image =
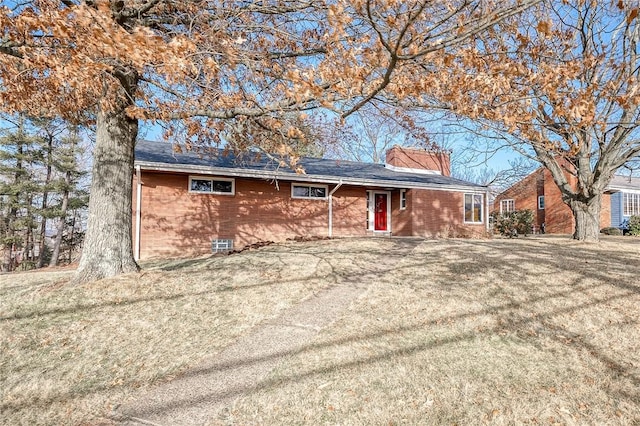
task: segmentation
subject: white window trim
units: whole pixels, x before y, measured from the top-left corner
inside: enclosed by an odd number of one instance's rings
[[[640,203],[640,194],[636,193],[628,192],[624,192],[622,198],[622,217],[629,217],[640,214],[640,211],[636,211],[635,207]],[[636,197],[638,200],[636,203]]]
[[[502,213],[515,211],[515,200],[513,199],[502,199],[504,200],[500,200],[500,212],[502,215]],[[512,202],[513,208],[512,210],[507,210],[503,209],[503,203],[508,204],[508,202]]]
[[[328,200],[328,185],[308,184],[298,184],[292,183],[291,186],[291,198],[294,199],[298,199],[319,200]],[[299,187],[320,188],[324,188],[325,190],[325,197],[313,197],[309,196],[307,197],[299,196],[295,196],[294,193],[294,187]]]
[[[484,222],[485,210],[484,206],[485,202],[485,194],[469,193],[464,193],[463,196],[462,210],[463,218],[463,223],[468,224],[483,224]],[[466,198],[467,194],[473,197],[478,195],[481,197],[480,208],[480,221],[467,221],[465,212]]]
[[[193,176],[189,176],[188,189],[188,193],[199,194],[224,195],[231,196],[235,195],[235,179],[233,178],[216,177],[208,176],[199,176],[195,175]],[[231,192],[209,191],[198,191],[192,190],[192,180],[222,181],[231,182]]]
[[[400,210],[406,210],[407,206],[407,200],[406,195],[407,191],[406,189],[400,191]]]
[[[538,196],[538,210],[544,210],[545,208],[545,198],[543,194],[542,196]],[[542,200],[542,203],[541,202]],[[542,205],[542,208],[541,206]]]
[[[368,190],[366,192],[366,229],[367,231],[372,230],[372,222],[371,217],[373,213],[372,209],[371,208],[371,197],[373,196],[372,191]]]

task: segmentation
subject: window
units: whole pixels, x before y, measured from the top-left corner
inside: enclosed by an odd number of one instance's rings
[[[292,185],[292,198],[313,199],[327,199],[327,185]]]
[[[538,209],[541,210],[545,209],[545,197],[543,196],[538,196]]]
[[[506,213],[515,211],[515,201],[512,199],[506,199],[500,201],[500,213]]]
[[[464,194],[464,222],[469,223],[483,223],[483,195],[479,194]]]
[[[235,184],[234,179],[222,178],[194,177],[189,177],[189,192],[200,193],[230,195],[234,195],[235,191]]]
[[[640,215],[640,194],[636,193],[623,193],[623,215],[626,216]]]
[[[407,206],[406,190],[401,190],[400,193],[400,208],[401,210],[405,210]]]

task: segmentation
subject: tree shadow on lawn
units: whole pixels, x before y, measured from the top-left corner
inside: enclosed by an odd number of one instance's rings
[[[308,255],[317,260],[316,270],[321,263],[329,266],[329,271],[319,275],[311,275],[303,278],[295,277],[274,279],[263,282],[255,282],[244,285],[212,284],[213,288],[197,292],[187,292],[168,295],[164,294],[147,297],[114,300],[101,303],[78,304],[68,307],[63,307],[46,310],[22,312],[18,311],[0,316],[0,321],[17,320],[53,315],[60,315],[77,313],[110,307],[117,308],[125,308],[132,305],[158,301],[168,301],[211,294],[250,290],[262,287],[285,286],[291,283],[307,280],[320,280],[325,279],[334,284],[344,281],[356,281],[361,278],[363,273],[357,269],[367,267],[372,271],[381,274],[385,274],[393,270],[393,266],[385,266],[386,263],[376,262],[376,258],[372,256],[371,250],[349,250],[348,253],[340,250],[329,251],[320,249],[307,250],[301,249],[297,250],[278,249],[261,252],[262,256],[269,256],[269,262],[283,268],[289,264],[282,256]],[[397,240],[392,244],[378,251],[373,255],[384,255],[387,261],[400,260],[405,256],[405,251],[415,248],[421,240]],[[187,260],[183,263],[178,264],[175,269],[184,269],[198,265],[205,266],[196,272],[214,272],[219,269],[223,269],[225,265],[216,261],[224,257],[207,258]],[[336,262],[342,260],[347,255],[355,259],[348,264],[336,266]]]
[[[405,358],[417,353],[465,341],[472,341],[480,337],[485,337],[504,332],[506,328],[501,326],[484,330],[464,333],[446,338],[439,338],[417,345],[405,346],[375,355],[342,362],[336,362],[329,366],[308,369],[304,372],[261,381],[257,385],[223,389],[219,392],[196,396],[178,397],[171,403],[165,403],[161,406],[153,406],[144,411],[135,412],[137,416],[195,406],[223,399],[227,399],[278,387],[285,386],[289,383],[295,383],[305,378],[335,373],[340,370],[346,370],[369,365],[393,358]],[[513,310],[513,305],[509,304],[503,307],[496,307],[484,312],[476,312],[453,317],[441,317],[435,320],[357,337],[333,340],[319,344],[311,344],[295,350],[281,352],[265,357],[254,358],[248,357],[232,363],[221,364],[210,368],[191,370],[181,375],[179,379],[194,376],[211,374],[215,372],[237,368],[250,364],[273,359],[284,361],[286,358],[308,352],[391,336],[402,333],[421,330],[429,326],[436,326],[443,322],[500,310]],[[546,336],[566,346],[568,342],[576,350],[588,353],[606,366],[612,378],[618,380],[627,379],[636,387],[640,387],[640,378],[631,372],[629,368],[622,363],[606,355],[594,346],[586,342],[579,336],[573,336],[569,341],[564,336],[572,336],[572,332],[556,326],[552,332]],[[533,322],[524,318],[518,321],[511,321],[507,330],[520,333]],[[614,396],[626,399],[636,405],[640,397],[640,392],[631,393],[620,391]],[[626,294],[606,299],[610,301],[626,297]],[[583,307],[567,308],[564,313]],[[561,310],[548,315],[563,313]]]
[[[501,260],[493,271],[504,280],[512,280],[520,274],[526,274],[528,267],[545,267],[553,271],[563,271],[567,266],[567,259],[575,259],[580,266],[571,271],[578,276],[562,290],[536,294],[536,288],[517,281],[515,285],[523,287],[528,296],[519,300],[512,299],[502,303],[492,304],[476,310],[436,318],[399,327],[311,344],[261,357],[246,356],[233,362],[219,363],[207,368],[190,370],[180,376],[177,380],[229,370],[270,359],[283,360],[292,356],[357,343],[365,343],[379,338],[396,336],[482,315],[492,315],[498,325],[442,338],[434,337],[421,344],[394,347],[377,354],[344,361],[336,361],[327,366],[317,367],[311,365],[302,373],[290,374],[284,373],[282,377],[264,380],[255,385],[225,389],[204,395],[184,397],[178,396],[173,402],[148,408],[155,413],[204,404],[213,401],[230,398],[287,385],[308,377],[317,376],[369,365],[393,358],[404,358],[417,353],[452,344],[508,333],[539,347],[544,337],[594,359],[603,365],[603,369],[618,386],[602,389],[616,399],[623,399],[636,406],[640,400],[640,378],[633,364],[608,353],[590,340],[589,336],[572,330],[568,326],[555,323],[564,315],[575,313],[611,302],[620,302],[640,294],[640,286],[635,282],[612,280],[608,273],[615,272],[631,277],[638,276],[639,268],[629,268],[629,256],[614,253],[608,256],[610,270],[601,270],[603,252],[583,246],[552,246],[558,255],[545,250],[546,242],[539,245],[540,252],[532,256],[531,247],[507,243],[499,245],[487,241],[453,242],[440,255],[445,258],[459,256],[462,260],[472,258],[467,272],[481,272],[487,268],[481,256],[488,256]],[[617,289],[616,293],[601,297],[588,296],[586,301],[571,301],[571,296],[577,292],[607,288]],[[428,268],[434,253],[420,253],[426,257],[419,262],[403,265],[388,272],[401,273],[403,269]],[[456,275],[458,268],[454,263],[449,265],[449,273]],[[554,301],[541,308],[534,308],[534,304]],[[463,285],[449,282],[448,287]],[[632,321],[626,325],[632,326],[638,322]],[[475,247],[483,250],[474,253]]]
[[[628,253],[603,252],[587,245],[577,245],[581,243],[566,245],[548,245],[542,240],[536,252],[531,253],[531,247],[516,243],[499,245],[483,241],[478,241],[475,246],[483,248],[483,256],[488,257],[500,266],[496,269],[499,276],[507,280],[513,280],[513,274],[524,276],[530,273],[531,269],[545,271],[566,271],[577,274],[576,284],[580,284],[581,280],[595,279],[621,289],[640,294],[640,283],[637,278],[640,272],[640,255],[636,255],[636,259],[630,259]],[[612,279],[613,274],[633,280],[633,283]],[[606,255],[606,268],[603,270],[603,255]],[[467,256],[474,252],[467,250],[462,254]],[[475,258],[476,266],[480,267],[479,261]],[[566,263],[569,258],[574,263]]]
[[[22,275],[26,274],[34,276],[48,274],[48,270],[41,270],[43,271],[8,273],[4,274],[4,276],[0,275],[3,281],[8,279],[11,284],[4,285],[4,283],[0,282],[0,297],[22,290],[27,290],[36,289],[44,285],[59,285],[70,280],[74,271],[58,273],[60,276],[53,281],[50,279],[33,280],[27,283],[22,283],[14,284],[15,280],[17,280],[16,275]]]
[[[221,363],[209,368],[188,370],[177,379],[209,374],[270,359],[284,359],[290,356],[398,335],[480,315],[498,315],[498,326],[458,334],[454,336],[429,340],[421,344],[392,348],[382,353],[315,368],[311,366],[305,372],[263,381],[254,386],[227,389],[194,398],[178,396],[173,403],[160,407],[154,407],[154,411],[170,410],[184,406],[193,406],[215,400],[282,386],[305,378],[368,365],[391,358],[401,358],[442,346],[494,335],[507,331],[535,344],[540,337],[546,337],[589,355],[603,364],[613,379],[630,381],[636,389],[640,386],[640,377],[623,361],[607,354],[580,334],[553,323],[554,317],[614,301],[624,300],[640,293],[640,287],[634,283],[611,281],[606,272],[601,270],[602,252],[580,247],[580,268],[575,271],[578,275],[572,288],[540,295],[535,293],[535,288],[522,284],[531,295],[524,300],[513,300],[454,315],[448,315],[403,326],[303,346],[264,357],[247,356],[232,363]],[[542,244],[536,258],[531,256],[530,247],[508,243],[501,245],[478,240],[470,242],[447,242],[443,257],[457,256],[467,260],[466,271],[470,273],[483,271],[486,267],[481,256],[489,256],[503,260],[494,272],[506,280],[524,273],[523,261],[561,270],[567,266],[563,256],[554,257],[542,251],[546,245]],[[95,309],[106,306],[116,307],[163,299],[170,300],[216,292],[223,292],[286,284],[299,279],[292,278],[287,280],[276,280],[237,287],[219,288],[206,291],[128,300],[95,305],[81,305],[19,316],[7,316],[0,319],[9,320]],[[563,306],[546,312],[536,312],[535,316],[526,315],[535,303],[557,299],[564,300],[575,292],[610,285],[622,292],[583,303]],[[376,274],[401,274],[404,270],[429,269],[430,262],[437,261],[430,252],[398,267],[362,261],[370,265]],[[345,273],[333,264],[332,256],[319,250],[314,255],[322,262],[328,262],[331,272],[321,277],[308,277],[307,279],[325,278],[346,284],[357,283],[363,278],[363,273],[356,271]],[[615,271],[626,274],[637,275],[638,268],[630,270],[627,256],[613,254],[610,260],[621,263],[612,267]],[[41,403],[51,403],[82,397],[76,390],[58,394]],[[640,392],[631,393],[620,389],[612,396],[626,399],[635,404],[640,400]],[[406,257],[406,251],[389,252],[386,248],[377,253],[387,255],[389,263]],[[85,389],[84,394],[102,392],[108,388],[103,383]],[[595,278],[606,283],[580,285],[580,281],[587,278]],[[553,247],[568,256],[575,251],[575,247]],[[3,409],[22,410],[28,406],[5,405]],[[369,250],[352,253],[363,258],[372,254]],[[460,265],[451,264],[449,273],[456,274]],[[483,248],[485,254],[474,252],[474,247]],[[462,284],[449,282],[445,284],[454,287]],[[412,248],[404,244],[395,248]],[[433,285],[446,285],[437,282]],[[279,253],[271,252],[275,257]]]
[[[247,285],[237,286],[217,286],[210,290],[195,292],[186,292],[178,294],[127,299],[95,304],[79,304],[74,306],[35,312],[17,312],[0,318],[0,321],[22,320],[57,315],[80,313],[89,316],[89,311],[105,308],[114,308],[123,309],[132,305],[156,301],[167,301],[216,293],[242,291],[263,287],[286,286],[290,283],[311,280],[323,280],[330,281],[331,285],[348,284],[357,282],[363,277],[363,273],[356,271],[345,271],[345,265],[341,264],[334,265],[336,258],[343,258],[345,253],[339,252],[325,255],[324,250],[301,250],[300,254],[311,255],[319,263],[326,263],[329,268],[323,275],[313,275],[302,278],[293,277],[286,279],[271,280],[263,282],[255,282]],[[36,400],[38,405],[45,406],[60,402],[79,399],[87,395],[108,391],[111,387],[104,383],[96,383],[90,386],[83,386],[82,390],[74,389],[58,392],[54,395]],[[367,250],[357,251],[350,250],[350,254],[363,258],[367,256],[371,259],[366,261],[376,273],[385,274],[393,270],[393,267],[385,266],[385,262],[375,262],[375,258],[371,258],[371,252]],[[9,412],[18,412],[31,406],[35,401],[23,401],[19,403],[5,402],[0,403],[0,408]],[[277,258],[276,263],[283,265],[287,263],[281,259],[283,254],[292,255],[291,250],[269,252],[270,256]],[[388,255],[387,250],[380,250],[379,254],[387,254],[389,259],[395,260],[404,256],[400,253]],[[419,243],[417,241],[411,244],[405,243],[391,246],[412,249]],[[140,385],[133,381],[122,385],[136,387]],[[347,263],[348,268],[357,267],[352,263]],[[161,381],[163,376],[156,378]]]

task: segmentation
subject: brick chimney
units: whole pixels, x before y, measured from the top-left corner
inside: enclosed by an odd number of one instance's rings
[[[388,168],[400,171],[412,172],[435,173],[447,176],[451,176],[450,159],[450,154],[445,151],[429,151],[422,149],[400,147],[396,145],[387,151],[385,164]]]

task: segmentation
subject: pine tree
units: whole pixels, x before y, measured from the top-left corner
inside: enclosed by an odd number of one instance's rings
[[[82,221],[73,220],[81,216],[88,205],[88,195],[79,186],[82,177],[86,174],[79,159],[83,152],[78,130],[59,120],[30,119],[21,116],[4,118],[3,123],[14,125],[9,129],[5,129],[0,140],[0,245],[2,252],[2,270],[12,271],[22,262],[23,268],[57,264],[61,241],[67,234],[72,233],[70,251],[82,241]],[[54,221],[57,235],[52,248],[53,259],[48,259],[47,233],[51,234],[50,221]],[[78,222],[71,230],[67,222]]]
[[[37,224],[33,202],[37,195],[39,190],[34,171],[38,160],[38,147],[41,143],[41,139],[28,131],[28,124],[23,117],[15,122],[15,129],[9,131],[0,137],[0,194],[3,199],[1,212],[3,221],[0,237],[0,245],[2,249],[2,270],[11,271],[26,258],[32,260],[34,255],[33,248],[34,239],[33,231]]]
[[[78,157],[84,152],[80,146],[81,140],[76,129],[67,136],[61,139],[60,145],[56,150],[56,155],[54,166],[60,177],[54,184],[60,200],[54,210],[56,219],[56,233],[53,245],[50,266],[54,266],[58,264],[63,241],[67,236],[67,245],[70,253],[73,252],[75,246],[81,243],[75,223],[79,211],[87,207],[88,203],[88,194],[79,188],[79,181],[86,173],[79,168]]]

